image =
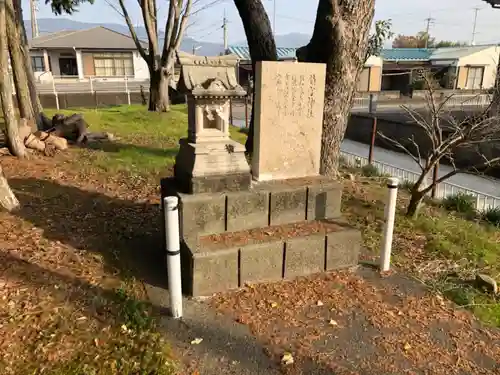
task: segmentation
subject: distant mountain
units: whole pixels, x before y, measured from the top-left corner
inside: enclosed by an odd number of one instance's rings
[[[298,48],[308,44],[310,40],[310,36],[305,34],[295,33],[288,33],[290,34],[278,35],[275,37],[276,45],[277,47],[288,48]],[[244,40],[234,44],[240,46],[246,46],[248,41]]]
[[[63,30],[79,30],[86,29],[98,26],[102,26],[124,34],[129,35],[129,28],[125,25],[113,23],[101,23],[101,24],[81,22],[65,18],[59,17],[57,18],[44,18],[38,19],[38,24],[40,35],[46,34]],[[196,49],[196,54],[210,56],[219,55],[223,50],[223,45],[214,43],[200,42],[188,37],[184,37],[181,46],[181,50],[188,52],[192,52],[194,46]],[[144,27],[136,27],[136,33],[140,39],[147,40],[147,34]],[[31,36],[31,24],[29,20],[24,20],[25,26],[29,38]],[[162,45],[164,33],[161,32],[159,36],[160,38],[160,45]]]
[[[123,24],[109,23],[102,23],[100,24],[75,21],[67,18],[58,17],[56,18],[44,18],[38,19],[38,24],[40,35],[46,34],[63,30],[79,30],[86,29],[98,26],[102,26],[124,34],[129,35],[129,31],[127,26]],[[181,46],[181,50],[186,52],[193,53],[193,47],[198,55],[212,56],[216,56],[225,51],[222,44],[198,41],[188,37],[184,37]],[[310,37],[304,34],[294,33],[281,35],[276,35],[276,43],[278,47],[284,47],[293,48],[305,45],[309,42]],[[144,27],[136,27],[137,34],[140,39],[147,40],[147,34]],[[31,37],[31,24],[29,20],[24,21],[28,37]],[[242,46],[247,45],[246,40],[235,44]],[[164,35],[160,33],[160,46]]]

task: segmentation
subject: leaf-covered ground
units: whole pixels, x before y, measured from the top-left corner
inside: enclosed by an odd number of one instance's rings
[[[158,183],[161,176],[170,174],[177,148],[178,138],[186,134],[187,115],[184,106],[175,106],[170,114],[148,113],[140,106],[81,111],[94,131],[107,131],[118,137],[117,142],[96,144],[89,148],[73,148],[52,158],[38,156],[26,161],[1,155],[0,163],[23,207],[15,214],[0,213],[0,366],[1,374],[170,374],[175,373],[178,360],[155,328],[156,309],[146,304],[142,281],[161,286],[162,268],[160,218]],[[357,364],[361,373],[373,374],[367,367],[376,356],[388,361],[377,363],[379,373],[412,373],[409,369],[425,364],[429,373],[498,374],[493,365],[500,362],[498,330],[478,325],[466,310],[471,310],[489,324],[500,325],[498,301],[492,295],[478,291],[463,281],[479,270],[496,278],[500,272],[498,229],[448,214],[438,208],[431,207],[416,221],[398,216],[394,246],[396,264],[401,271],[421,280],[433,290],[466,306],[458,312],[434,294],[421,293],[415,283],[342,272],[275,284],[256,286],[218,297],[213,302],[219,309],[249,325],[278,361],[284,350],[290,350],[300,368],[285,366],[284,372],[313,368],[331,373],[334,367],[343,371]],[[367,251],[364,257],[372,258],[378,251],[385,190],[378,179],[367,180],[357,177],[356,182],[345,181],[344,211],[350,222],[362,230]],[[242,142],[245,136],[232,128],[233,137]],[[363,342],[374,352],[359,352]],[[385,367],[394,362],[401,367]]]

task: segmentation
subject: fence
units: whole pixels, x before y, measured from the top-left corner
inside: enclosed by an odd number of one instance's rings
[[[466,194],[472,196],[476,199],[476,209],[479,211],[484,211],[493,208],[500,207],[500,197],[493,196],[455,184],[447,182],[443,182],[438,185],[436,191],[436,198],[439,199],[458,194]],[[382,174],[397,177],[402,181],[409,183],[415,183],[421,174],[405,169],[373,160],[372,165]],[[369,164],[368,157],[366,157],[343,151],[341,151],[341,154],[348,166],[355,167],[362,167]]]
[[[99,97],[105,98],[103,105],[118,104],[131,104],[140,100],[139,95],[141,91],[147,94],[149,90],[149,80],[141,80],[125,77],[111,77],[101,78],[93,77],[82,79],[73,76],[61,77],[55,77],[49,82],[44,82],[42,73],[37,84],[37,90],[41,97],[46,97],[48,106],[55,106],[57,109],[69,107],[68,101],[73,101],[76,106],[97,106],[100,104]]]

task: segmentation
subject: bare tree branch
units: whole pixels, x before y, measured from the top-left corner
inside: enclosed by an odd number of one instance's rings
[[[453,95],[437,98],[433,85],[432,75],[428,72],[424,72],[420,75],[426,87],[426,108],[424,113],[405,106],[402,107],[416,125],[430,141],[431,148],[426,156],[426,162],[423,166],[420,145],[416,142],[414,136],[408,139],[412,144],[412,150],[406,145],[379,132],[378,134],[408,155],[420,166],[421,174],[411,190],[412,195],[408,209],[408,215],[415,215],[417,208],[425,195],[440,183],[461,172],[468,172],[472,170],[480,171],[485,168],[500,164],[500,157],[489,156],[484,153],[481,146],[489,147],[493,142],[500,142],[500,117],[490,116],[488,111],[484,111],[477,115],[472,116],[463,111],[457,115],[449,110],[448,105],[453,100]],[[438,178],[429,185],[424,186],[424,182],[431,171],[440,164],[443,159],[447,160],[452,165],[452,170]],[[457,165],[454,158],[465,151],[477,154],[476,158],[468,161],[468,165]]]
[[[142,45],[138,37],[127,10],[124,3],[124,0],[119,0],[120,9],[113,4],[109,0],[105,0],[106,3],[119,14],[124,18],[126,22],[130,32],[131,36],[138,51],[142,58],[146,61],[148,61],[148,57],[145,50]]]

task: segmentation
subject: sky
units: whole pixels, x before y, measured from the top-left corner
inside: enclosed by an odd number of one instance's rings
[[[447,40],[471,42],[472,38],[475,8],[479,8],[477,15],[477,22],[475,38],[476,44],[500,43],[500,9],[494,9],[482,0],[376,0],[376,9],[375,20],[392,19],[394,34],[413,35],[426,28],[426,18],[433,18],[430,27],[430,34],[438,40]],[[199,12],[191,19],[192,25],[188,28],[187,35],[199,41],[222,43],[223,37],[221,27],[225,13],[228,23],[229,45],[245,40],[242,24],[232,0],[198,0],[203,6],[215,2],[215,4]],[[275,23],[276,34],[300,33],[310,35],[313,29],[317,4],[317,0],[262,0],[267,11],[272,25]],[[117,4],[117,0],[95,0],[94,5],[84,4],[78,12],[71,16],[60,16],[84,22],[101,23],[124,23],[122,18],[108,3]],[[133,20],[134,24],[142,24],[137,0],[125,0]],[[57,23],[57,16],[52,15],[50,7],[41,1],[38,6],[38,18],[54,18]],[[168,0],[158,0],[160,9],[158,18],[165,20],[168,9]],[[29,0],[23,0],[24,17],[29,20]]]

